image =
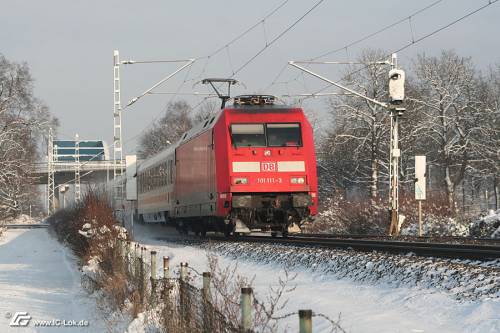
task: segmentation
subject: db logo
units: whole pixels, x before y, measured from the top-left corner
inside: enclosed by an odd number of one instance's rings
[[[276,166],[276,162],[261,162],[261,172],[275,172],[277,170]]]
[[[29,312],[16,312],[12,318],[10,325],[12,327],[27,327],[31,319],[31,316],[27,313]]]

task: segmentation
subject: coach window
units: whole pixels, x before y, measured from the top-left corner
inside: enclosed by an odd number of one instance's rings
[[[301,146],[302,144],[300,124],[296,123],[271,123],[266,125],[267,131],[268,146],[280,147],[295,146]]]
[[[231,124],[231,135],[233,143],[235,147],[261,147],[266,146],[266,141],[264,129],[264,124]]]

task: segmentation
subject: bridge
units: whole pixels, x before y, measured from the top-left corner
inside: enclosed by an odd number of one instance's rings
[[[79,162],[80,176],[81,181],[98,182],[105,182],[113,179],[113,170],[115,164],[113,160],[103,160],[101,161],[93,161]],[[70,183],[74,183],[75,177],[75,171],[77,166],[77,162],[60,161],[62,162],[53,162],[51,167],[54,173],[55,181],[56,184]],[[40,185],[44,185],[48,184],[49,166],[49,162],[40,162],[35,164],[32,174],[35,178],[35,184]]]

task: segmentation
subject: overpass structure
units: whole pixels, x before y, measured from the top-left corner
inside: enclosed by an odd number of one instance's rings
[[[101,140],[80,140],[77,134],[74,140],[58,140],[53,138],[50,130],[46,161],[35,164],[31,174],[35,180],[35,184],[40,185],[47,184],[46,207],[49,215],[59,208],[59,195],[63,194],[63,208],[69,187],[73,189],[74,202],[78,202],[81,198],[81,184],[106,184],[112,180],[115,174],[115,168],[124,168],[125,164],[124,161],[109,160],[109,153],[106,144]]]

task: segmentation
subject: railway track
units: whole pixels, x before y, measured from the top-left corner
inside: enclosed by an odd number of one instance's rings
[[[266,236],[240,236],[231,238],[227,238],[215,236],[209,236],[208,239],[220,241],[264,243],[324,248],[332,248],[351,249],[359,251],[376,251],[400,254],[406,254],[410,253],[421,256],[460,259],[483,260],[500,259],[500,244],[497,242],[480,243],[482,244],[433,242],[429,241],[411,241],[382,239],[356,238],[351,237],[342,238],[338,236],[333,237],[331,236],[304,235],[296,236],[294,235],[287,238],[274,238]]]
[[[33,229],[46,228],[50,225],[42,223],[40,224],[6,224],[2,226],[6,228],[7,229]]]

